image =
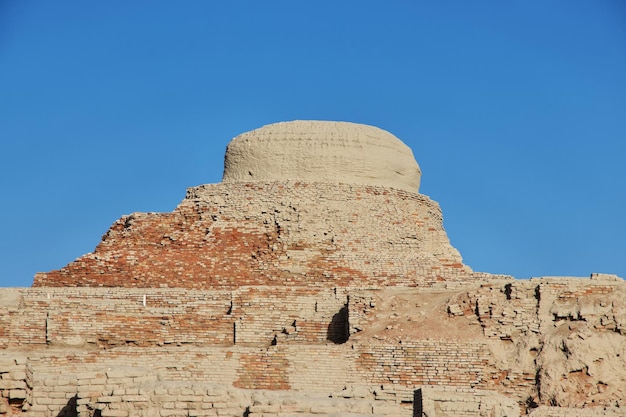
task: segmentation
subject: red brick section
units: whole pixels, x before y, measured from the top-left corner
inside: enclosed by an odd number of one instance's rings
[[[264,271],[263,264],[271,265],[271,261],[277,258],[278,253],[271,255],[270,246],[276,239],[276,230],[248,226],[242,222],[236,227],[213,227],[213,222],[206,213],[198,212],[190,213],[186,211],[164,214],[140,214],[123,217],[112,226],[92,255],[85,256],[59,270],[48,273],[44,280],[36,280],[34,286],[97,286],[120,287],[157,287],[161,286],[189,288],[232,288],[242,285],[257,285],[275,280],[277,275],[275,270]]]
[[[287,372],[289,367],[289,363],[283,350],[273,348],[265,351],[241,355],[240,364],[237,370],[238,379],[232,384],[238,388],[251,389],[290,390]]]
[[[591,285],[593,286],[584,287],[578,290],[574,291],[564,291],[559,293],[559,298],[564,299],[575,299],[587,297],[591,295],[597,295],[602,296],[613,293],[615,291],[615,287],[608,286],[604,285]]]
[[[58,270],[35,275],[34,286],[141,287],[171,287],[206,289],[230,289],[248,285],[303,286],[329,287],[359,284],[417,286],[444,281],[465,281],[476,277],[450,245],[442,225],[441,213],[437,204],[424,196],[391,189],[342,185],[293,183],[284,185],[272,183],[249,184],[236,183],[200,186],[189,190],[187,198],[171,213],[137,213],[123,217],[113,224],[94,251]]]

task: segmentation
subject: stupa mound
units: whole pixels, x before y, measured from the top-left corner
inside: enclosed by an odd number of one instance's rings
[[[240,181],[273,181],[296,180],[355,184],[390,187],[411,192],[418,192],[420,182],[421,172],[410,148],[392,134],[376,127],[353,123],[320,121],[293,121],[273,124],[245,133],[235,138],[227,147],[223,182]]]
[[[420,170],[410,148],[392,134],[375,127],[343,122],[295,121],[269,125],[234,138],[227,147],[223,182],[189,188],[186,197],[172,213],[137,213],[123,217],[110,228],[94,252],[80,258],[60,270],[36,275],[34,286],[87,286],[215,288],[235,288],[242,285],[333,286],[370,285],[377,286],[431,286],[443,283],[472,281],[490,275],[476,273],[463,263],[460,254],[450,243],[444,229],[441,211],[437,203],[418,193]]]

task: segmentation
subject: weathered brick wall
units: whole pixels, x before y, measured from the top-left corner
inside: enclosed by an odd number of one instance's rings
[[[487,337],[509,340],[513,337],[539,333],[540,319],[538,314],[539,302],[539,295],[535,285],[528,285],[526,281],[513,281],[503,286],[498,287],[487,284],[483,285],[482,292],[475,300],[475,310]]]
[[[388,384],[410,387],[426,385],[435,385],[465,387],[475,387],[483,385],[485,380],[484,375],[491,354],[484,343],[455,342],[450,340],[427,340],[403,342],[401,346],[371,345],[362,347],[358,363],[360,373],[369,383]]]
[[[259,287],[243,287],[233,293],[233,315],[236,319],[235,323],[237,344],[246,344],[266,346],[272,344],[295,343],[322,344],[328,341],[341,341],[345,338],[343,333],[347,333],[346,323],[342,323],[337,317],[343,308],[347,309],[347,292],[342,289],[334,289],[327,291],[306,287]]]
[[[341,352],[338,346],[319,347],[303,345],[295,346],[273,346],[262,350],[243,347],[178,347],[144,348],[118,347],[99,352],[90,352],[83,350],[45,350],[31,356],[20,364],[31,370],[32,380],[28,383],[29,391],[23,390],[25,382],[12,381],[14,387],[23,387],[12,398],[21,398],[19,406],[28,411],[28,416],[58,416],[77,408],[84,414],[101,408],[103,415],[137,415],[138,410],[146,407],[153,411],[160,409],[175,415],[183,410],[207,410],[208,415],[242,415],[255,402],[233,403],[233,398],[250,398],[251,393],[266,389],[279,391],[291,388],[300,393],[302,387],[315,387],[308,394],[327,397],[334,392],[340,392],[340,398],[353,398],[355,394],[345,391],[346,379],[332,373],[334,369],[350,363],[350,352]],[[374,396],[366,389],[364,396],[376,401],[376,410],[381,411],[382,402],[389,401],[389,407],[398,407],[401,402],[391,397]],[[317,362],[308,364],[315,367],[316,373],[302,372],[293,358],[317,358]],[[219,385],[219,393],[228,392],[227,398],[213,398],[218,394],[197,393],[206,383]],[[3,363],[8,363],[11,352],[4,351],[0,358]],[[15,362],[12,362],[11,375],[23,379],[16,372]],[[346,402],[343,409],[347,411],[350,403]],[[374,412],[370,405],[369,414]],[[307,380],[311,375],[315,380]]]
[[[0,414],[17,413],[27,410],[29,405],[32,401],[32,374],[28,368],[26,357],[18,354],[6,357],[0,356]]]
[[[103,363],[90,365],[88,357],[65,358],[64,373],[56,372],[62,361],[52,361],[52,366],[45,367],[34,360],[32,364],[36,376],[32,383],[32,393],[25,394],[28,399],[21,404],[29,417],[73,416],[83,417],[102,416],[227,416],[266,415],[270,416],[351,413],[350,415],[413,416],[416,406],[434,416],[457,416],[478,417],[487,412],[494,416],[515,416],[515,403],[496,394],[467,388],[456,388],[437,386],[421,386],[419,404],[414,404],[414,388],[395,390],[390,385],[385,393],[379,384],[343,385],[343,389],[331,391],[330,387],[304,392],[299,389],[288,391],[274,386],[268,391],[257,384],[255,389],[244,389],[214,379],[194,379],[193,383],[188,376],[170,380],[174,374],[159,373],[185,356],[192,357],[202,351],[179,350],[173,358],[157,357],[166,363],[155,362],[155,366],[150,366],[148,359],[138,359],[133,366],[118,364],[125,362],[125,355],[117,355],[117,365],[108,364],[116,355],[109,354]],[[294,350],[273,348],[273,353],[283,358],[294,354]],[[249,361],[248,353],[236,352],[244,364]],[[286,365],[275,368],[287,369]],[[272,355],[269,349],[265,354]]]
[[[559,407],[541,406],[529,414],[529,417],[623,417],[625,414],[623,410],[619,408],[612,408],[606,409],[601,407],[589,408],[577,408]]]
[[[82,397],[83,392],[79,392],[77,401],[87,400],[85,405],[79,405],[79,417],[92,417],[97,410],[101,416],[158,416],[162,417],[197,416],[234,416],[271,417],[325,415],[349,415],[353,417],[369,416],[406,417],[413,415],[412,404],[401,404],[351,396],[331,398],[327,395],[323,395],[293,391],[277,391],[228,389],[218,384],[206,383],[156,382],[126,388],[115,388],[108,390],[106,394],[96,397]]]
[[[187,382],[219,382],[227,387],[245,390],[289,390],[342,395],[348,387],[367,387],[370,398],[395,404],[408,404],[416,387],[431,386],[495,391],[515,400],[523,407],[550,404],[549,380],[540,373],[546,360],[553,369],[555,361],[564,361],[562,385],[583,407],[612,406],[622,398],[619,383],[605,381],[596,389],[598,374],[589,362],[589,376],[566,362],[580,349],[589,349],[585,342],[603,334],[618,350],[623,344],[625,286],[622,280],[598,279],[562,280],[549,278],[524,281],[492,282],[448,289],[443,286],[430,292],[417,288],[372,289],[360,287],[344,287],[322,290],[309,286],[272,287],[258,286],[216,290],[113,288],[64,288],[44,287],[6,290],[0,298],[1,320],[0,378],[4,411],[24,408],[56,417],[81,396],[84,402],[90,388],[96,397],[111,395],[105,391],[156,381]],[[446,320],[464,337],[458,341],[454,334],[433,336],[436,330],[400,333],[421,322],[407,320],[404,314],[431,304],[432,324]],[[603,353],[601,364],[621,373],[623,362],[610,363],[620,351]],[[106,372],[121,367],[146,370],[143,375],[117,377]],[[394,325],[370,333],[368,327],[383,320]],[[382,300],[403,296],[389,305]],[[579,389],[586,382],[593,384],[587,391]],[[458,405],[469,413],[474,405]],[[127,401],[137,408],[143,401]],[[544,378],[538,392],[537,376]]]
[[[482,374],[485,365],[479,355],[485,353],[483,346],[474,346],[475,353],[466,355],[451,347],[440,353],[441,342],[431,340],[405,347],[386,348],[382,346],[355,346],[349,349],[334,345],[320,346],[308,345],[274,346],[262,349],[249,349],[245,347],[199,348],[145,348],[140,352],[129,347],[98,354],[77,354],[67,357],[45,356],[32,366],[35,372],[45,375],[53,369],[65,369],[64,373],[81,373],[88,369],[97,374],[99,369],[122,366],[143,367],[150,370],[155,379],[176,381],[221,381],[224,385],[248,389],[290,389],[312,392],[340,392],[344,387],[354,385],[378,386],[377,396],[400,402],[409,399],[414,387],[425,385],[452,386],[460,388],[472,386],[480,387],[485,385],[485,379]],[[39,385],[39,378],[35,378],[35,391]]]
[[[240,364],[238,368],[238,377],[233,385],[240,388],[253,389],[287,390],[291,388],[288,379],[288,361],[285,348],[281,348],[271,349],[247,353],[243,353],[240,357]]]
[[[234,183],[205,185],[190,189],[186,198],[172,213],[137,213],[123,217],[112,225],[94,252],[80,258],[57,271],[38,274],[33,286],[62,286],[173,287],[211,289],[230,289],[249,285],[331,287],[357,285],[381,287],[389,285],[412,286],[427,286],[446,281],[455,282],[486,278],[490,274],[476,274],[463,264],[460,255],[450,244],[443,226],[441,211],[437,203],[422,195],[386,188],[336,184],[291,182],[287,183]]]
[[[518,405],[515,401],[493,392],[466,388],[462,389],[452,387],[432,386],[424,386],[415,391],[415,416],[440,417],[483,417],[488,416],[519,417],[520,413]]]
[[[493,365],[485,368],[487,387],[517,399],[522,403],[525,396],[528,404],[536,403],[545,405],[556,404],[566,407],[613,406],[621,403],[626,393],[623,383],[626,367],[622,360],[615,360],[625,354],[623,337],[626,326],[626,287],[623,280],[615,276],[594,273],[591,279],[552,277],[497,284],[492,282],[452,297],[448,305],[448,315],[461,319],[479,322],[485,336],[489,339]]]
[[[341,322],[335,324],[336,316],[347,303],[346,291],[332,289],[323,291],[315,288],[273,288],[260,286],[242,288],[232,291],[202,291],[179,289],[76,288],[64,289],[49,287],[13,290],[15,301],[10,305],[0,305],[2,313],[0,346],[19,345],[104,345],[109,346],[129,344],[139,346],[183,344],[210,345],[214,346],[240,344],[268,346],[274,343],[322,343],[339,340],[342,331]]]
[[[540,311],[545,318],[542,330],[552,327],[560,321],[583,321],[592,326],[597,330],[616,332],[626,335],[626,292],[623,285],[623,280],[611,275],[599,274],[594,274],[591,279],[580,279],[564,280],[560,278],[543,278],[539,284],[539,291],[541,295],[543,307]]]
[[[484,330],[484,335],[492,339],[510,340],[524,336],[538,335],[555,328],[560,321],[584,321],[596,330],[617,332],[622,334],[626,332],[626,303],[622,295],[626,292],[623,279],[616,278],[607,279],[607,275],[595,274],[593,279],[574,278],[570,279],[555,277],[534,278],[526,281],[495,282],[481,284],[479,288],[463,293],[449,303],[448,310],[451,315],[468,316],[476,316]]]
[[[502,417],[518,416],[519,412],[514,401],[490,392],[466,388],[456,388],[440,386],[421,386],[416,393],[413,389],[405,391],[407,395],[397,397],[381,392],[379,385],[348,385],[342,390],[330,394],[326,393],[259,389],[249,390],[230,387],[222,383],[208,382],[168,381],[148,368],[116,365],[98,368],[81,367],[78,371],[60,375],[56,373],[40,374],[34,383],[33,395],[28,394],[28,402],[24,401],[24,409],[29,417],[72,416],[84,417],[101,416],[249,416],[318,415],[348,413],[353,416],[411,416],[422,410],[427,416],[442,417],[448,416],[479,417],[486,415]],[[588,416],[612,416],[617,414],[587,412]],[[560,413],[564,416],[577,415]]]

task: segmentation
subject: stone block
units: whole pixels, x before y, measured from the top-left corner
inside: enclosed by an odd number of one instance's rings
[[[154,397],[156,401],[166,403],[164,402],[171,403],[169,402],[173,403],[177,401],[178,397],[177,395],[168,395],[170,394],[166,395],[154,396]]]
[[[181,410],[177,410],[173,409],[171,410],[167,410],[163,409],[159,413],[161,417],[186,417],[188,414],[185,412],[181,412]]]
[[[94,378],[89,381],[89,385],[104,385],[107,383],[107,379],[103,377],[99,377],[101,378]],[[69,383],[69,380],[66,382]],[[64,381],[65,383],[65,380]]]
[[[105,409],[101,411],[101,416],[104,417],[127,417],[129,416],[129,412],[124,410],[113,410]]]
[[[77,383],[77,379],[63,376],[57,377],[54,386],[61,386],[70,385],[70,384],[74,385]]]
[[[188,402],[196,402],[200,403],[202,402],[204,397],[203,396],[189,395],[180,395],[177,397],[177,401]]]
[[[151,401],[149,396],[135,395],[126,395],[121,398],[125,402],[147,402]]]
[[[22,380],[26,379],[26,373],[23,371],[15,371],[11,373],[11,378],[15,380]]]
[[[97,392],[101,394],[105,391],[106,386],[104,385],[88,385],[86,388],[88,392]]]
[[[25,399],[27,395],[27,391],[23,389],[11,389],[9,392],[9,398],[12,399]]]
[[[221,409],[217,410],[217,416],[222,417],[230,417],[243,415],[244,411],[243,409],[231,408],[224,408],[226,409]]]
[[[190,417],[218,417],[217,411],[213,410],[189,410],[188,415]]]
[[[77,387],[72,385],[63,385],[59,386],[54,386],[52,392],[71,393],[76,393],[77,391]]]
[[[44,412],[48,411],[48,406],[43,404],[36,404],[32,405],[29,411],[32,412]]]
[[[34,399],[34,403],[36,404],[45,405],[45,406],[49,405],[53,403],[52,399],[48,397],[38,397]]]
[[[0,358],[0,373],[10,372],[11,369],[15,367],[16,364],[15,359],[4,358]]]
[[[118,403],[122,401],[122,398],[119,396],[100,396],[102,397],[98,397],[97,402],[102,403]]]
[[[26,382],[22,380],[15,381],[17,380],[0,380],[0,390],[21,389],[27,389]]]

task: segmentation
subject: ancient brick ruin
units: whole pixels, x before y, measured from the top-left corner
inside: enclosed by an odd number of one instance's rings
[[[291,122],[267,126],[234,139],[227,152],[223,182],[190,188],[186,197],[172,213],[134,213],[114,222],[94,251],[56,271],[37,274],[32,288],[0,289],[0,414],[40,417],[81,416],[269,416],[498,416],[626,416],[626,283],[615,275],[594,274],[589,278],[544,277],[525,280],[473,271],[449,243],[438,204],[418,192],[421,171],[408,148],[390,133],[368,126],[331,122]]]

